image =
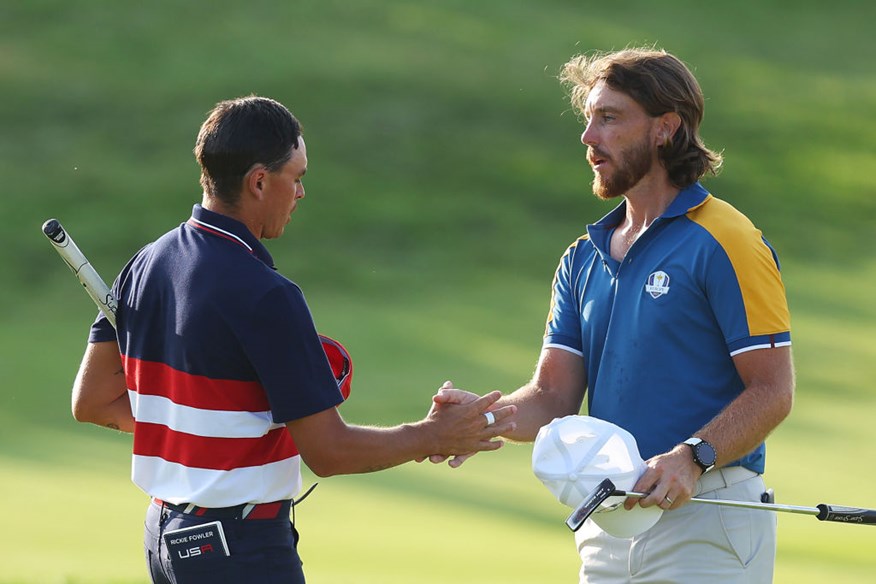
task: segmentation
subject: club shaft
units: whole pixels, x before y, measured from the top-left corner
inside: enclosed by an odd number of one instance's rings
[[[751,502],[717,499],[709,499],[694,497],[689,500],[696,503],[719,505],[732,507],[774,511],[817,516],[821,513],[820,509],[815,507],[810,507],[757,502]],[[639,492],[615,490],[612,494],[614,496],[622,496],[634,498],[643,498],[648,494]]]

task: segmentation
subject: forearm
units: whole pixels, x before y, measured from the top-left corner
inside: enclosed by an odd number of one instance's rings
[[[86,412],[82,412],[77,415],[74,409],[74,417],[80,422],[85,422],[128,433],[134,432],[134,418],[131,411],[130,402],[127,394],[119,397],[115,400],[99,408]]]
[[[792,408],[795,382],[790,347],[754,351],[735,358],[746,389],[717,416],[696,434],[714,445],[718,453],[717,466],[724,465],[746,455],[759,445],[787,416]]]
[[[130,404],[124,372],[118,350],[118,346],[113,342],[91,343],[87,348],[74,383],[71,399],[72,414],[77,421],[94,424],[127,432],[133,432],[134,422]]]
[[[565,390],[555,390],[541,387],[535,383],[531,382],[499,400],[498,405],[517,405],[517,412],[512,418],[516,423],[516,430],[503,435],[508,439],[523,442],[533,442],[540,428],[556,418],[577,414],[581,407],[583,399],[583,392],[573,392]]]
[[[306,457],[305,461],[314,473],[323,477],[342,474],[352,474],[373,472],[397,466],[418,458],[426,457],[437,445],[430,438],[422,422],[385,428],[348,425],[339,433],[332,447]]]
[[[134,418],[131,411],[130,401],[126,393],[111,401],[99,403],[91,403],[81,400],[74,399],[72,409],[74,418],[79,422],[90,423],[108,428],[130,433],[134,431]]]
[[[711,443],[716,449],[718,456],[716,466],[723,466],[748,454],[764,441],[771,432],[783,421],[790,411],[793,400],[793,393],[786,389],[762,385],[749,387],[696,435]]]
[[[541,427],[557,418],[579,413],[587,387],[587,380],[583,360],[579,355],[560,348],[544,348],[541,353],[532,380],[528,383],[500,401],[501,405],[517,405],[517,412],[514,418],[518,428],[504,436],[515,441],[533,441]]]
[[[319,476],[370,472],[387,468],[434,454],[454,455],[500,448],[503,442],[494,440],[498,436],[513,430],[514,423],[510,418],[516,413],[513,407],[493,407],[500,396],[500,392],[493,392],[466,404],[451,404],[438,408],[432,408],[426,418],[420,421],[387,428],[347,425],[335,407],[286,423],[305,463]],[[490,407],[495,423],[488,424],[484,414]]]
[[[527,442],[534,440],[540,428],[556,418],[579,413],[587,387],[587,381],[583,361],[579,355],[560,348],[547,348],[542,350],[535,372],[531,381],[510,394],[502,397],[494,407],[503,406],[515,406],[516,411],[509,419],[514,422],[516,427],[502,433],[503,437],[516,441]],[[465,403],[476,398],[476,394],[454,388],[450,385],[445,384],[434,398],[435,404]]]

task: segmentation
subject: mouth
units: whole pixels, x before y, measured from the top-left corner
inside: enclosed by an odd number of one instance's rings
[[[590,152],[587,157],[588,162],[593,169],[598,170],[609,162],[608,158],[602,155]]]

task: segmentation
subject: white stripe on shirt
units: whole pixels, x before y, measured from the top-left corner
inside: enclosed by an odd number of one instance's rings
[[[175,431],[204,437],[223,438],[260,438],[272,430],[286,426],[283,424],[274,424],[270,411],[258,412],[208,410],[177,404],[165,397],[152,395],[143,395],[129,389],[128,393],[132,411],[136,421],[163,425]]]
[[[301,490],[300,455],[260,466],[246,467],[225,471],[185,467],[180,464],[166,461],[158,457],[134,455],[132,467],[132,480],[138,487],[151,496],[173,504],[190,503],[204,507],[229,507],[243,502],[262,503],[291,499]]]

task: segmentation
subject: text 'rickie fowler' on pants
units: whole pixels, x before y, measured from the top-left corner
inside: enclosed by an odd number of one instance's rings
[[[582,561],[580,584],[700,584],[714,582],[724,584],[760,584],[772,582],[776,547],[777,518],[775,512],[697,503],[688,503],[678,509],[664,512],[659,521],[650,529],[636,537],[621,539],[610,536],[588,520],[576,534],[576,541]],[[765,486],[761,476],[740,467],[712,471],[700,479],[697,496],[704,498],[760,502]]]
[[[163,535],[167,532],[218,521],[208,516],[199,516],[174,510],[152,500],[145,516],[144,545],[148,569],[154,584],[235,584],[246,582],[256,582],[260,584],[303,584],[305,580],[300,560],[296,548],[298,536],[288,516],[271,519],[246,520],[240,519],[220,519],[230,555],[226,556],[220,553],[213,553],[172,563]]]

